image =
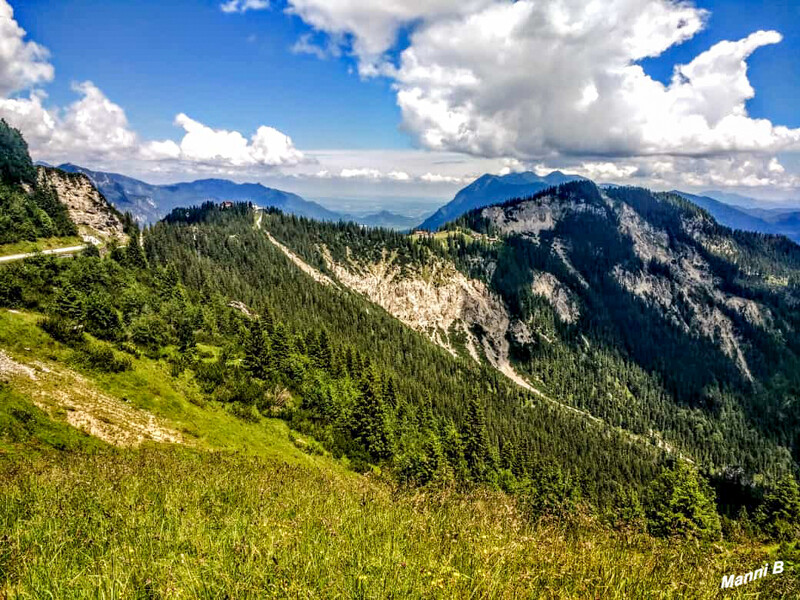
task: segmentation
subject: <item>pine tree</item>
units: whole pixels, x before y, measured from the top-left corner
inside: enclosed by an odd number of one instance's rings
[[[119,315],[114,306],[109,295],[104,293],[96,292],[89,295],[86,304],[85,318],[87,330],[91,333],[100,338],[112,340],[117,338],[120,334],[121,322]]]
[[[244,367],[255,377],[261,379],[268,379],[271,365],[270,360],[270,356],[267,338],[265,334],[265,326],[262,320],[258,319],[250,322],[250,326],[245,334],[244,347]]]
[[[271,342],[270,346],[275,367],[280,370],[283,370],[288,361],[291,349],[290,339],[283,324],[279,323],[274,329],[271,338]]]
[[[721,527],[715,504],[715,494],[705,479],[690,466],[679,460],[673,466],[665,468],[659,476],[651,484],[647,491],[646,517],[649,531],[655,535],[666,537],[670,536],[689,537],[714,540],[719,538]]]
[[[84,296],[69,282],[65,282],[58,291],[55,296],[53,303],[53,310],[57,313],[76,321],[82,321],[84,314]]]
[[[464,433],[465,457],[468,466],[474,478],[478,480],[484,479],[487,473],[489,456],[489,443],[484,410],[476,397],[472,396],[469,402],[467,417]]]
[[[138,228],[134,228],[129,235],[129,242],[125,250],[125,260],[126,264],[134,268],[147,268],[147,261],[142,247],[141,246],[140,236]]]
[[[796,480],[791,474],[787,474],[770,489],[756,513],[756,522],[771,538],[779,540],[790,540],[796,537],[800,523],[800,491]]]
[[[34,183],[36,179],[36,171],[29,154],[27,145],[19,130],[9,126],[4,119],[0,119],[0,177],[4,182],[13,183]]]
[[[386,459],[392,455],[392,438],[389,420],[389,413],[381,395],[381,386],[378,374],[371,368],[364,373],[359,386],[360,390],[359,397],[353,412],[353,424],[352,428],[354,436],[375,459]]]

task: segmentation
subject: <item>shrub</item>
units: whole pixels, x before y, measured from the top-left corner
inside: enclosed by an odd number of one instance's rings
[[[132,361],[130,357],[115,353],[112,348],[105,344],[99,344],[91,343],[83,346],[80,350],[80,356],[79,360],[88,367],[102,372],[113,373],[118,373],[130,370],[132,367]]]
[[[134,320],[131,325],[130,329],[132,341],[140,346],[151,350],[155,350],[165,345],[168,341],[166,333],[166,323],[159,317],[155,315],[144,315]]]
[[[238,418],[248,422],[255,423],[260,422],[261,416],[257,409],[254,405],[250,405],[239,402],[232,402],[230,409],[232,414]]]
[[[787,475],[771,488],[756,513],[756,521],[766,534],[774,539],[786,541],[796,538],[800,524],[800,490],[796,481],[792,475]]]
[[[113,340],[119,336],[121,325],[121,320],[108,295],[103,293],[93,293],[87,298],[85,318],[88,331],[94,335],[102,339]]]
[[[83,341],[83,328],[77,323],[69,319],[58,316],[48,316],[39,321],[39,326],[55,340],[68,345],[73,345]]]

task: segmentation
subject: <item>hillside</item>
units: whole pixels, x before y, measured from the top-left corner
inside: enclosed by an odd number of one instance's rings
[[[11,260],[34,251],[57,252],[79,249],[88,242],[98,245],[109,243],[125,244],[127,239],[124,228],[122,215],[111,206],[84,175],[74,175],[44,166],[34,166],[28,153],[27,145],[19,132],[0,120],[0,233],[0,259]]]
[[[347,288],[339,279],[325,279],[275,238],[303,240],[305,233],[321,227],[335,256],[344,248],[331,243],[338,237],[365,251],[359,234],[385,249],[402,243],[425,254],[432,248],[409,237],[345,225],[314,224],[271,211],[255,214],[245,205],[225,209],[180,210],[144,234],[144,258],[133,246],[122,253],[66,259],[38,258],[2,268],[0,291],[18,289],[22,296],[2,296],[1,333],[0,472],[5,535],[12,540],[0,581],[10,593],[49,590],[58,597],[68,583],[73,595],[88,596],[113,587],[126,595],[180,592],[189,596],[213,592],[246,597],[328,593],[380,595],[387,588],[407,596],[461,597],[468,593],[504,598],[535,590],[563,597],[629,597],[647,589],[655,598],[688,590],[698,597],[715,597],[723,574],[792,555],[762,549],[733,521],[726,525],[724,545],[710,554],[706,546],[654,537],[645,532],[649,491],[669,454],[612,427],[524,390],[468,357],[455,358]],[[799,589],[793,576],[766,580],[757,588],[763,597],[789,597]],[[719,529],[702,527],[689,536],[719,536]],[[688,574],[677,565],[689,555],[695,565]],[[57,522],[63,536],[45,535],[49,523]]]
[[[51,189],[63,205],[67,207],[70,219],[77,227],[79,236],[105,242],[113,240],[121,244],[126,243],[127,239],[121,213],[111,206],[86,175],[79,173],[67,173],[59,169],[38,166],[37,171],[38,185]]]
[[[119,174],[94,171],[72,164],[62,164],[58,168],[65,172],[85,174],[105,197],[121,212],[129,212],[141,223],[152,223],[162,218],[176,207],[197,205],[207,201],[251,202],[259,206],[279,208],[286,212],[320,220],[338,220],[341,215],[291,193],[255,184],[238,184],[228,180],[210,179],[165,185],[154,185]]]
[[[382,210],[375,213],[360,215],[346,215],[343,220],[350,220],[359,223],[368,227],[377,227],[405,231],[410,230],[419,223],[418,218],[411,217],[386,210]]]
[[[565,175],[557,170],[545,176],[539,176],[532,172],[514,173],[501,176],[486,174],[458,192],[452,201],[444,205],[418,227],[423,230],[435,231],[447,222],[457,219],[468,211],[515,198],[532,195],[550,187],[574,180],[584,179],[576,175]]]
[[[589,182],[471,212],[434,237],[388,236],[331,226],[302,232],[274,230],[276,237],[326,274],[369,298],[452,353],[493,367],[524,387],[679,452],[724,477],[743,467],[747,481],[796,469],[798,456],[797,415],[793,401],[798,361],[797,319],[799,247],[782,238],[735,232],[716,224],[708,214],[678,197],[622,187],[602,191]],[[697,426],[707,433],[697,437]]]

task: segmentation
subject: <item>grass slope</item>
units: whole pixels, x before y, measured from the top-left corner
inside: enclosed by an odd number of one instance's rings
[[[188,378],[171,378],[164,360],[133,359],[133,370],[118,374],[97,374],[82,368],[70,351],[37,328],[38,314],[0,310],[0,347],[18,362],[39,368],[36,386],[52,385],[44,370],[75,370],[101,391],[153,413],[188,436],[192,447],[147,444],[137,449],[111,447],[68,426],[57,412],[50,417],[31,403],[32,383],[11,375],[0,389],[0,597],[109,598],[424,598],[640,598],[716,598],[722,575],[749,571],[784,555],[748,543],[704,545],[656,540],[639,532],[614,532],[580,513],[560,521],[530,521],[523,507],[500,492],[399,488],[379,478],[353,475],[329,457],[308,455],[295,446],[284,423],[268,419],[250,424],[202,400]],[[800,596],[800,582],[792,569],[725,595],[756,598],[794,598]]]
[[[204,401],[194,382],[187,377],[172,378],[166,361],[141,357],[132,359],[133,369],[120,373],[99,373],[85,368],[77,359],[73,350],[55,341],[36,325],[41,316],[30,312],[0,310],[0,347],[20,363],[34,365],[40,376],[34,381],[21,377],[14,377],[0,391],[19,400],[39,397],[59,397],[59,391],[77,394],[80,390],[60,390],[63,379],[49,377],[41,371],[77,373],[87,385],[131,408],[144,411],[162,419],[164,423],[184,434],[188,444],[199,449],[222,451],[237,451],[297,464],[318,464],[324,468],[344,471],[339,462],[325,456],[313,456],[301,451],[290,437],[290,430],[283,421],[276,419],[261,419],[255,423],[242,420],[217,404]],[[62,418],[64,411],[55,405],[50,413],[57,423],[70,430]],[[31,437],[43,442],[47,440],[44,431],[37,428]],[[9,404],[3,402],[0,412],[11,423]],[[44,413],[32,406],[33,412],[41,417]],[[0,441],[5,430],[0,427]]]
[[[23,463],[0,459],[0,593],[9,597],[102,598],[600,598],[716,598],[722,575],[752,570],[773,557],[760,548],[672,544],[641,535],[610,532],[591,520],[577,516],[563,522],[530,523],[506,495],[485,491],[462,493],[446,490],[403,491],[366,477],[341,477],[327,471],[255,457],[172,448],[128,451],[90,456],[77,452]],[[797,598],[800,582],[789,572],[757,581],[725,596],[756,598]]]

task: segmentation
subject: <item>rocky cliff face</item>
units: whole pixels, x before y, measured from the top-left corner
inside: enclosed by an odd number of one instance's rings
[[[501,298],[482,281],[468,278],[447,261],[433,258],[423,264],[404,269],[395,263],[394,257],[385,253],[381,262],[361,263],[351,259],[347,264],[336,263],[326,251],[325,256],[328,267],[342,284],[362,294],[410,327],[424,333],[433,341],[456,356],[458,348],[464,348],[476,362],[481,362],[483,357],[493,366],[521,386],[530,388],[530,384],[513,369],[510,362],[508,333],[511,326],[511,318]]]
[[[95,243],[104,242],[115,239],[120,243],[126,243],[126,236],[123,231],[123,225],[118,212],[114,210],[85,174],[77,173],[68,173],[57,169],[45,167],[38,167],[39,184],[51,187],[57,195],[60,201],[68,207],[70,217],[78,227],[81,235],[84,239]]]

